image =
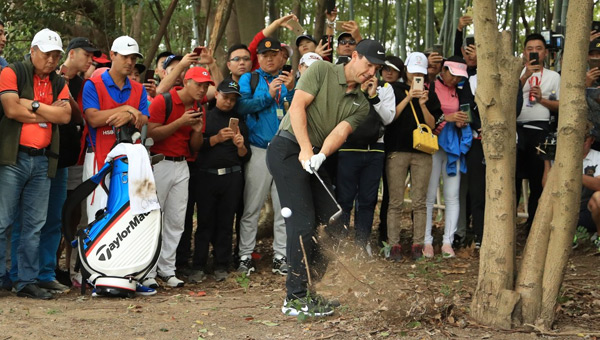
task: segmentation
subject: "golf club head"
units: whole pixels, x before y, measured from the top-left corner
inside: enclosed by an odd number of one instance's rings
[[[342,215],[342,210],[340,207],[339,210],[330,217],[329,221],[329,225],[333,225]]]

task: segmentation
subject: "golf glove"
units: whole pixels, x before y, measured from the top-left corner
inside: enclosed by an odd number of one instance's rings
[[[318,171],[320,167],[323,163],[325,161],[326,157],[323,153],[319,153],[312,156],[308,162],[307,160],[304,164],[304,168],[308,173],[312,174],[314,170],[315,171]]]

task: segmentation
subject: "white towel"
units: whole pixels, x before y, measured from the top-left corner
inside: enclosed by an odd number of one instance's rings
[[[108,162],[118,156],[125,155],[128,159],[128,176],[130,203],[130,210],[132,214],[136,215],[149,212],[155,210],[160,209],[160,205],[156,193],[156,187],[151,165],[147,150],[143,145],[137,144],[121,143],[111,150],[104,162]]]

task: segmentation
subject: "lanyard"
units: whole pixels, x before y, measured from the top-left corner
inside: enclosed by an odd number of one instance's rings
[[[279,107],[280,99],[282,94],[282,90],[281,87],[280,87],[275,98],[274,98],[277,104],[278,109]],[[270,86],[270,83],[266,76],[265,78],[264,76],[265,81],[266,81],[268,86]]]
[[[534,76],[533,75],[529,78],[528,83],[529,81],[530,88],[534,86],[540,86],[541,84],[542,79],[543,75],[543,67],[540,72],[540,77]]]

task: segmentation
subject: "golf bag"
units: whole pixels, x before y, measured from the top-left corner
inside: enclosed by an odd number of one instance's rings
[[[67,200],[63,208],[64,233],[66,239],[78,248],[80,269],[84,280],[94,285],[97,295],[130,297],[135,295],[136,283],[142,280],[150,272],[157,262],[161,246],[162,214],[159,208],[146,213],[135,215],[130,212],[129,179],[128,173],[129,169],[128,158],[124,155],[105,163],[98,173],[77,187]],[[86,227],[75,232],[76,227],[67,224],[74,209],[81,209],[81,202],[99,186],[105,190],[108,196],[106,208],[97,212],[95,220]],[[132,143],[130,132],[115,131],[118,143]],[[109,187],[105,185],[107,176],[110,180]],[[82,293],[86,285],[82,284]],[[147,156],[146,161],[150,162]]]

